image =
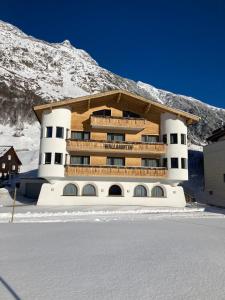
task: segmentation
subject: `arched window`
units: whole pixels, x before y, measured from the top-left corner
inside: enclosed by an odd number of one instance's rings
[[[77,196],[78,194],[78,190],[76,186],[77,185],[75,185],[71,183],[70,183],[66,185],[63,190],[63,195],[66,196]]]
[[[116,185],[112,185],[109,190],[109,196],[122,196],[122,191],[120,187],[121,186]]]
[[[141,185],[139,185],[135,187],[134,192],[134,197],[147,197],[147,189],[143,186]]]
[[[84,196],[96,196],[96,190],[94,186],[90,184],[88,184],[84,186],[82,194]]]
[[[156,186],[152,188],[151,195],[153,197],[165,197],[163,188],[159,186]]]

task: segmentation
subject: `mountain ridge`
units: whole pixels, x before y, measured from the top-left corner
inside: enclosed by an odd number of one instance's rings
[[[0,112],[0,120],[3,126],[8,125],[15,128],[15,133],[18,137],[25,134],[24,129],[25,124],[31,125],[35,124],[35,117],[32,111],[32,106],[37,104],[96,93],[116,89],[122,89],[175,108],[183,110],[201,117],[201,121],[197,124],[189,127],[189,142],[198,145],[204,145],[206,138],[213,130],[221,125],[225,120],[225,109],[214,107],[201,101],[189,96],[179,95],[157,88],[149,84],[138,81],[137,82],[117,75],[100,66],[86,51],[73,47],[70,42],[66,40],[60,43],[51,43],[37,39],[26,34],[15,26],[0,20],[0,103],[2,108]]]

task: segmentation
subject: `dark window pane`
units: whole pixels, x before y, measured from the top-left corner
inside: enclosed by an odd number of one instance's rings
[[[62,153],[55,153],[55,164],[62,164]]]
[[[147,191],[145,187],[141,185],[137,186],[136,185],[134,192],[134,197],[147,197]]]
[[[82,131],[78,132],[80,131],[75,132],[77,131],[72,131],[71,134],[71,139],[80,140],[90,140],[90,132],[80,132]]]
[[[187,145],[186,144],[186,135],[185,134],[181,134],[181,144]]]
[[[111,110],[106,109],[102,110],[94,111],[93,114],[95,116],[111,116]]]
[[[142,158],[142,166],[145,167],[153,167],[151,168],[159,167],[159,161],[158,159],[146,158]]]
[[[164,196],[164,191],[160,186],[156,186],[154,187],[153,188],[151,194],[152,197],[164,197],[165,195]]]
[[[171,158],[171,168],[178,168],[178,158]]]
[[[137,114],[133,112],[127,111],[123,111],[123,117],[128,118],[141,118],[140,115]]]
[[[52,137],[52,133],[53,129],[52,127],[46,127],[46,137],[48,138]]]
[[[177,144],[178,142],[178,138],[177,134],[170,134],[170,143],[173,144]]]
[[[89,165],[90,161],[90,157],[88,156],[71,156],[70,161],[71,165]]]
[[[123,166],[125,165],[125,158],[113,157],[107,157],[107,165]]]
[[[45,164],[51,164],[51,159],[52,153],[45,153]]]
[[[108,133],[107,136],[107,140],[110,141],[116,141],[121,142],[125,141],[125,134],[113,133]]]
[[[85,196],[96,196],[96,190],[94,186],[90,184],[88,184],[84,186],[82,195]]]
[[[163,136],[163,143],[166,144],[167,144],[167,135],[165,133]]]
[[[169,167],[168,166],[167,158],[163,158],[163,167],[165,168]]]
[[[187,169],[187,159],[185,158],[181,158],[181,168],[183,169]]]
[[[63,138],[64,136],[64,131],[63,127],[56,127],[56,137],[59,138]]]
[[[66,196],[76,196],[78,195],[78,191],[76,186],[73,184],[68,184],[64,187],[63,191],[63,195]]]
[[[159,141],[159,136],[155,135],[142,135],[142,142],[151,143],[158,143]]]

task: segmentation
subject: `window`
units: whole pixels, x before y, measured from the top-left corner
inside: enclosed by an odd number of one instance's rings
[[[90,140],[90,132],[78,131],[72,131],[71,134],[71,139],[78,140]]]
[[[107,133],[107,140],[110,141],[121,142],[125,141],[125,134],[113,133]]]
[[[15,171],[16,169],[16,167],[13,163],[12,167],[12,171]]]
[[[111,110],[105,109],[103,110],[94,111],[93,114],[95,116],[103,116],[103,117],[107,116],[111,116]]]
[[[60,164],[61,166],[62,162],[62,153],[55,153],[55,164]]]
[[[178,168],[178,158],[171,158],[171,168]]]
[[[69,139],[69,135],[70,131],[69,129],[66,129],[66,139]]]
[[[123,117],[126,118],[141,118],[140,115],[137,114],[133,112],[127,111],[123,111]]]
[[[51,138],[52,136],[53,131],[53,127],[46,127],[46,136],[47,138]]]
[[[163,158],[163,166],[164,168],[168,168],[168,162],[167,158]]]
[[[45,153],[45,164],[51,164],[51,161],[52,153]]]
[[[116,185],[112,185],[109,190],[109,196],[122,196],[122,191],[120,187],[121,186]]]
[[[90,184],[88,184],[84,186],[82,194],[84,196],[96,196],[96,190],[94,186]]]
[[[177,134],[170,134],[170,143],[173,144],[177,144],[178,142],[178,138]]]
[[[142,142],[149,143],[158,143],[159,141],[159,136],[155,135],[142,135]]]
[[[163,137],[163,143],[166,144],[167,144],[167,134],[164,134]]]
[[[183,169],[187,169],[187,159],[185,158],[181,158],[181,168]]]
[[[5,163],[2,163],[2,169],[5,169]]]
[[[90,157],[88,156],[74,156],[72,155],[70,159],[71,166],[72,165],[89,165],[90,163]]]
[[[186,135],[185,134],[181,134],[181,144],[186,145]]]
[[[147,197],[147,189],[143,186],[141,185],[139,185],[135,187],[134,192],[134,197]]]
[[[153,186],[151,193],[151,197],[158,197],[156,198],[161,197],[165,197],[163,188],[159,186],[155,186],[154,188]]]
[[[125,158],[115,157],[107,157],[107,165],[116,166],[124,166],[125,164]]]
[[[142,167],[150,167],[154,168],[159,167],[159,159],[149,158],[142,158]]]
[[[8,155],[8,160],[11,160],[11,155]]]
[[[66,185],[63,190],[63,195],[66,196],[77,196],[78,194],[78,190],[76,186],[77,185],[75,185],[71,183],[70,183]]]
[[[64,136],[64,128],[62,127],[56,127],[56,138],[63,138]]]

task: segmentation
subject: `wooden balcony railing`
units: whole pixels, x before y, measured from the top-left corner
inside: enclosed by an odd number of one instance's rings
[[[165,178],[167,175],[167,169],[165,168],[156,168],[134,167],[130,167],[108,166],[99,166],[77,165],[68,165],[66,166],[65,167],[65,176],[106,176],[131,177],[135,177],[156,178]]]
[[[129,131],[139,131],[144,129],[146,125],[147,120],[140,118],[131,118],[115,117],[111,117],[93,116],[93,114],[90,118],[90,124],[92,128],[114,129],[119,129]]]
[[[105,153],[109,153],[142,154],[164,154],[166,151],[166,144],[160,143],[143,143],[139,142],[135,143],[127,142],[120,142],[104,141],[82,140],[67,140],[67,151],[70,152],[81,152],[98,153],[96,152]]]

